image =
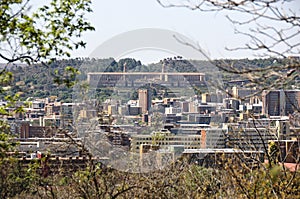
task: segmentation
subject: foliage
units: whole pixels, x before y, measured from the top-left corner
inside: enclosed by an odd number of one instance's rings
[[[25,73],[25,79],[22,79],[27,68],[18,63],[19,66],[13,65],[16,62],[24,62],[28,64],[42,63],[45,67],[55,57],[69,57],[71,51],[80,47],[85,47],[85,43],[81,39],[82,34],[87,31],[94,30],[90,23],[85,19],[86,14],[92,12],[90,0],[51,0],[46,2],[27,0],[5,0],[0,2],[0,56],[1,62],[6,61],[5,65],[1,64],[0,79],[0,89],[1,99],[7,103],[0,107],[0,116],[9,115],[8,108],[15,107],[14,111],[18,113],[23,111],[22,106],[15,106],[15,104],[20,98],[19,92],[26,93],[28,86],[31,87]],[[10,133],[10,127],[4,120],[0,120],[0,198],[7,198],[18,197],[19,194],[28,193],[32,194],[33,189],[36,182],[40,182],[36,164],[23,165],[17,158],[11,157],[7,154],[13,152],[17,143],[13,142]],[[60,80],[68,86],[72,86],[77,70],[71,67],[67,67],[64,71],[63,76]],[[33,65],[36,71],[31,71],[33,77],[32,81],[37,84],[36,76],[41,75],[45,77],[48,72],[39,73],[37,65]],[[44,84],[47,78],[38,83]],[[32,91],[29,96],[35,96]],[[14,68],[18,72],[15,74]]]
[[[107,72],[124,72],[125,69],[125,72],[132,71],[136,69],[136,67],[140,66],[142,65],[140,61],[136,61],[135,59],[131,58],[126,58],[124,59],[120,59],[117,63],[116,61],[112,61],[110,65],[109,64],[105,70]]]
[[[86,167],[74,170],[66,168],[62,168],[52,169],[52,174],[45,177],[38,175],[34,175],[33,180],[27,182],[27,184],[17,185],[15,189],[24,186],[23,191],[16,192],[13,196],[27,198],[266,198],[299,198],[299,193],[300,183],[299,172],[294,173],[284,170],[279,165],[268,169],[262,163],[259,168],[249,170],[246,164],[224,160],[220,163],[221,167],[217,167],[207,168],[192,164],[188,164],[184,159],[182,159],[162,170],[157,170],[150,173],[130,173],[118,171],[110,168],[100,163],[93,163],[92,160],[86,162]],[[36,169],[30,172],[38,174]]]
[[[146,71],[149,72],[161,71],[162,63],[154,63],[147,66],[139,65],[139,61],[132,59],[123,59],[118,62],[111,58],[107,59],[100,59],[78,58],[76,59],[70,59],[54,60],[46,66],[41,64],[35,64],[27,66],[19,65],[17,64],[2,72],[7,75],[2,75],[0,81],[3,89],[2,96],[9,95],[13,96],[14,95],[21,91],[20,99],[25,100],[29,97],[34,97],[43,98],[51,96],[58,96],[59,99],[63,100],[72,99],[72,92],[71,88],[76,82],[77,79],[86,79],[86,73],[104,71],[119,72],[123,71],[124,62],[127,60],[126,68],[131,71],[140,72]],[[251,67],[254,69],[261,68],[265,68],[269,66],[273,63],[274,66],[280,63],[286,63],[287,61],[283,59],[267,58],[269,59],[255,59],[225,60],[215,60],[212,64],[220,65],[229,64],[233,65],[237,68],[241,68],[246,66]],[[171,71],[175,70],[179,72],[189,72],[197,69],[199,73],[211,64],[208,61],[192,60],[188,62],[185,60],[178,60],[168,59],[172,66],[168,69]],[[152,84],[152,95],[157,96],[163,95],[164,86]],[[223,78],[225,86],[231,79],[240,79],[239,75],[232,73],[223,73]],[[108,87],[107,89],[101,88],[97,94],[102,100],[111,94]],[[207,88],[204,86],[195,89],[203,92]],[[171,92],[167,91],[168,96],[172,96]],[[150,85],[146,85],[142,88],[148,88]],[[136,99],[136,95],[131,99]],[[6,88],[5,93],[3,88]]]
[[[32,4],[33,2],[29,0],[6,0],[0,2],[0,42],[1,46],[0,53],[0,57],[9,63],[20,61],[24,61],[28,63],[47,60],[52,56],[70,56],[70,51],[86,45],[80,38],[85,31],[94,30],[90,23],[85,20],[85,14],[93,11],[90,6],[91,2],[90,0],[71,0],[67,1],[59,0],[53,0],[36,8]]]
[[[70,66],[66,66],[68,67],[65,67],[64,72],[62,76],[59,74],[58,70],[55,70],[55,73],[56,77],[54,79],[54,83],[60,84],[64,84],[69,88],[70,88],[75,85],[76,81],[76,75],[78,75],[80,74],[79,70]]]
[[[31,174],[29,170],[24,169],[18,160],[8,155],[9,152],[13,154],[13,153],[18,154],[18,152],[14,152],[16,147],[18,143],[14,142],[10,133],[10,128],[8,124],[0,120],[0,127],[1,131],[0,136],[0,198],[7,198],[12,197],[22,192],[26,191],[30,189],[30,185],[32,182]]]
[[[10,142],[9,127],[6,123],[1,121],[0,147],[1,151],[0,166],[0,198],[7,198],[265,198],[299,198],[300,182],[299,171],[293,172],[288,171],[284,166],[276,164],[269,165],[252,160],[256,163],[255,167],[235,158],[221,158],[218,163],[207,168],[187,162],[183,158],[165,168],[147,173],[128,173],[115,170],[101,164],[87,161],[83,168],[71,169],[51,166],[48,175],[42,175],[41,170],[45,169],[47,158],[27,165],[19,159],[7,157],[7,152],[13,151],[15,143]],[[10,63],[17,61],[32,63],[45,60],[49,57],[56,56],[69,56],[69,51],[85,44],[79,38],[84,31],[93,29],[84,19],[84,12],[90,12],[90,0],[51,0],[49,5],[44,5],[33,11],[29,9],[30,0],[7,0],[0,2],[0,41],[1,45],[0,57]],[[18,96],[14,95],[21,89],[30,96],[34,95],[39,96],[61,95],[61,98],[69,99],[65,95],[70,91],[67,87],[71,86],[76,75],[80,76],[80,70],[93,71],[123,71],[126,64],[126,70],[161,71],[163,63],[168,65],[170,70],[196,72],[192,65],[184,60],[166,60],[156,64],[152,64],[153,68],[148,69],[139,62],[132,59],[125,59],[118,62],[112,59],[102,60],[89,59],[85,60],[76,59],[59,61],[55,60],[43,68],[37,65],[26,67],[17,66],[10,71],[5,68],[0,74],[1,92],[13,81],[12,73],[17,74],[14,78],[19,84],[12,87],[9,94],[5,94],[7,101],[15,102]],[[277,85],[283,81],[287,84],[299,77],[299,62],[291,60],[287,61],[281,60],[274,62],[274,57],[267,60],[244,60],[240,62],[235,60],[224,60],[214,62],[221,70],[226,71],[226,78],[242,74],[251,80],[254,85],[267,79],[261,88],[274,81],[271,86]],[[279,10],[274,8],[274,4],[279,1],[238,1],[213,1],[207,0],[205,5],[209,4],[218,10],[224,9],[255,14],[254,22],[258,17],[266,18],[259,12],[262,10],[246,10],[245,6],[254,4],[254,8],[265,6],[276,14]],[[263,49],[271,53],[278,55],[270,45],[263,45],[257,38],[250,35],[254,42],[254,46],[247,46],[253,50]],[[284,16],[279,13],[279,20],[292,24],[292,28],[299,26],[299,18],[288,15]],[[99,118],[100,123],[110,122],[111,118]],[[57,84],[66,83],[67,88],[53,83],[53,74]],[[281,43],[285,41],[287,37],[274,41]],[[193,8],[202,10],[202,3]],[[36,93],[36,89],[48,91]],[[108,95],[109,91],[99,90]],[[274,31],[280,36],[281,31]],[[0,111],[5,114],[5,107]],[[161,117],[157,117],[157,121],[161,121]],[[156,140],[164,138],[160,135]],[[292,48],[287,52],[294,52]],[[289,47],[298,47],[294,44]],[[284,52],[282,57],[286,58]]]

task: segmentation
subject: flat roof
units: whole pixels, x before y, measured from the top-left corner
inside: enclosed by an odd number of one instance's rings
[[[188,154],[196,154],[213,153],[265,153],[262,151],[256,151],[244,150],[229,148],[225,148],[223,149],[185,149],[183,153]]]
[[[126,73],[122,72],[89,72],[88,75],[159,75],[163,74],[172,75],[205,75],[205,73],[195,72],[165,72],[161,73],[163,72],[124,72]]]

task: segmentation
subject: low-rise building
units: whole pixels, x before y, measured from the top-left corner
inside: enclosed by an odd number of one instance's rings
[[[244,150],[253,150],[258,151],[263,150],[261,151],[267,152],[269,139],[270,140],[277,140],[278,138],[276,131],[276,129],[266,128],[246,128],[230,126],[228,129],[228,133],[226,136],[226,148],[232,148]]]
[[[165,148],[172,145],[182,145],[187,149],[195,149],[200,148],[205,146],[205,145],[201,139],[202,135],[176,135],[166,130],[163,131],[155,132],[151,134],[144,134],[132,135],[131,140],[131,150],[134,152],[139,152],[142,144],[154,145],[158,145],[161,148]]]

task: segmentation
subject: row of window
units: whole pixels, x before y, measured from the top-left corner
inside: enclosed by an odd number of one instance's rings
[[[199,146],[186,146],[183,148],[188,149],[199,149]],[[139,150],[140,148],[140,146],[136,146],[136,150]]]
[[[186,142],[163,142],[159,141],[157,142],[156,143],[156,144],[161,145],[199,145],[202,143],[194,141]],[[151,144],[153,143],[145,142],[137,142],[136,145],[147,144]]]
[[[160,140],[167,141],[200,141],[201,139],[201,137],[199,136],[195,137],[166,137]],[[148,137],[144,138],[134,138],[138,141],[151,141],[153,140],[152,137]],[[157,141],[159,141],[158,139]]]

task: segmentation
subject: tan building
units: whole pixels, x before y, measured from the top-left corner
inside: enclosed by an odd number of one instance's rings
[[[199,85],[205,81],[205,73],[193,72],[182,73],[180,72],[167,72],[161,71],[163,72],[93,72],[87,73],[87,81],[92,85],[100,85],[106,87],[113,87],[118,85],[122,86],[131,87],[136,87],[143,86],[146,82],[150,82],[154,81],[158,83],[162,83],[169,86],[178,87],[184,87],[192,85]]]
[[[245,99],[243,98],[249,99],[253,97],[253,96],[257,91],[255,87],[253,88],[239,88],[235,86],[232,89],[232,94],[234,98],[241,99]]]
[[[204,148],[206,147],[205,142],[204,143],[202,139],[201,141],[201,135],[177,135],[173,134],[168,131],[161,132],[160,130],[160,132],[156,132],[151,134],[143,135],[132,135],[131,140],[131,150],[134,152],[140,152],[140,149],[141,145],[157,145],[161,148],[165,148],[169,146],[181,145],[182,146],[183,145],[185,149],[197,149]]]
[[[151,104],[151,98],[149,90],[145,89],[141,89],[139,90],[138,91],[138,98],[139,106],[141,107],[143,115],[144,113],[148,113],[146,112],[149,111]]]

